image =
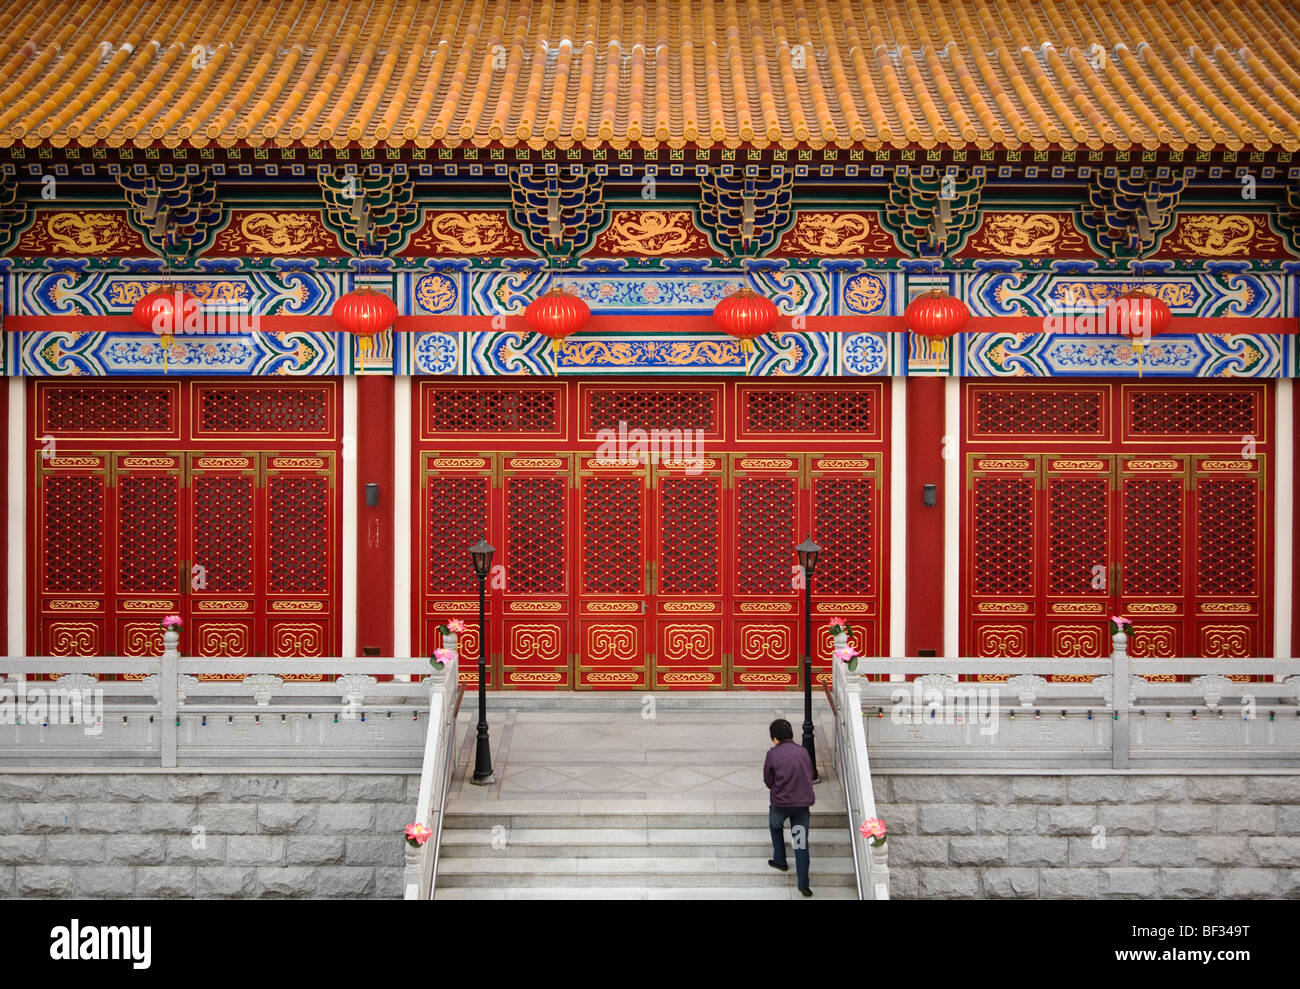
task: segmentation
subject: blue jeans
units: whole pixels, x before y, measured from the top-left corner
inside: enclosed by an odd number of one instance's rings
[[[810,809],[806,807],[781,807],[771,806],[769,812],[769,826],[772,838],[774,854],[772,859],[780,866],[786,866],[787,862],[784,840],[784,823],[787,817],[790,821],[792,842],[794,847],[798,889],[809,889],[809,843]]]

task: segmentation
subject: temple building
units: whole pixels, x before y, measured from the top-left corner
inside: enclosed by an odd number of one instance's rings
[[[1134,657],[1291,657],[1296,649],[1293,380],[1300,371],[1300,11],[1285,2],[804,0],[795,3],[512,0],[429,2],[65,0],[0,8],[0,234],[8,487],[4,631],[10,656],[158,656],[162,615],[181,615],[189,657],[427,657],[449,618],[463,619],[461,680],[474,683],[480,640],[470,545],[484,537],[497,551],[487,589],[489,686],[504,690],[802,689],[803,587],[794,547],[810,535],[822,550],[812,582],[817,682],[830,680],[830,638],[820,618],[846,617],[865,656],[1098,657],[1110,654],[1110,616],[1132,620]]]

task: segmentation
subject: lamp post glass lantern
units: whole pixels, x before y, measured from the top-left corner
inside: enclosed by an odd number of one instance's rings
[[[811,580],[821,549],[809,536],[795,548],[804,577],[805,600],[804,605],[805,627],[804,676],[804,717],[802,743],[809,754],[813,769],[813,782],[819,782],[812,715],[812,635]]]
[[[475,767],[471,783],[478,785],[488,785],[495,782],[491,759],[488,726],[486,716],[486,671],[485,664],[488,642],[485,608],[485,582],[491,567],[491,562],[495,549],[481,537],[469,550],[478,584],[479,608],[479,638],[478,679],[479,708],[476,741]]]

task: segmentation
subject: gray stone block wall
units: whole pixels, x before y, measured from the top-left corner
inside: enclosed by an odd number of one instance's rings
[[[1300,898],[1300,774],[1253,775],[1117,774],[1028,775],[1003,772],[933,775],[899,771],[874,776],[878,812],[888,823],[892,894],[897,898]],[[414,813],[419,775],[413,772],[111,772],[0,773],[0,897],[250,898],[255,897],[396,898],[401,888],[403,829]]]
[[[891,888],[894,898],[1300,898],[1300,774],[1258,775],[1113,774],[1021,775],[1010,773],[927,775],[898,771],[873,776],[878,813],[887,823]]]
[[[396,898],[400,891],[405,847],[402,832],[414,813],[418,773],[268,773],[244,772],[0,774],[0,897],[173,898],[203,897]]]

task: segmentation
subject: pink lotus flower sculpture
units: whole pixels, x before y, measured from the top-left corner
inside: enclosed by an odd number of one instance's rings
[[[830,618],[828,626],[828,632],[833,636],[843,634],[850,637],[853,633],[852,629],[847,620],[842,617],[837,616]]]
[[[417,848],[422,847],[432,836],[433,832],[425,825],[419,822],[406,826],[405,833],[405,838],[408,844]]]
[[[861,837],[871,839],[872,847],[879,847],[886,842],[886,826],[884,821],[877,818],[868,818],[860,827]]]
[[[847,664],[847,667],[850,672],[856,671],[858,663],[858,658],[859,654],[850,646],[835,649],[833,653],[834,658]]]
[[[450,633],[455,633],[458,635],[464,632],[466,628],[464,621],[457,618],[453,618],[440,625],[438,630],[444,636]]]

